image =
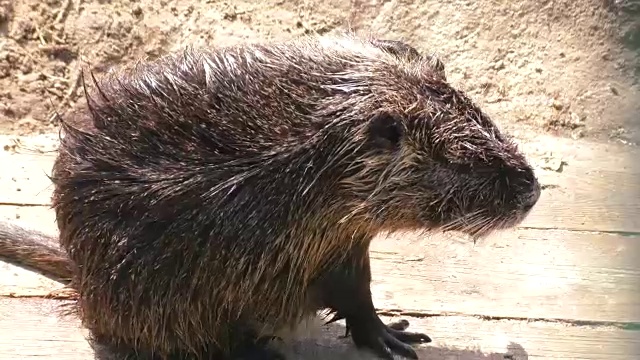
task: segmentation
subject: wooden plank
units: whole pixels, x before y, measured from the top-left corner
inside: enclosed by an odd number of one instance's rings
[[[0,296],[21,297],[45,297],[54,291],[65,289],[62,284],[47,278],[39,274],[15,265],[0,261]]]
[[[22,299],[0,298],[0,359],[26,359],[30,358],[69,359],[88,359],[93,358],[91,349],[85,339],[85,333],[76,318],[58,316],[57,307],[63,302],[38,299]]]
[[[570,319],[584,321],[609,322],[640,322],[640,303],[637,296],[640,282],[640,265],[636,258],[640,250],[640,241],[638,237],[609,234],[595,234],[554,230],[550,231],[520,229],[514,232],[506,231],[474,244],[468,240],[450,235],[425,237],[414,234],[398,234],[374,240],[371,249],[374,300],[380,309],[398,309],[429,314],[451,313],[518,318]],[[60,288],[60,284],[18,267],[0,262],[0,273],[8,275],[0,277],[0,295],[45,295]],[[31,207],[32,219],[27,214],[21,218],[22,224],[35,224],[30,219],[48,223],[53,219],[53,211],[36,211]],[[47,232],[54,234],[55,230],[51,227]]]
[[[428,333],[435,340],[427,345],[416,346],[420,360],[505,360],[545,359],[624,360],[640,358],[640,339],[638,332],[605,327],[569,326],[555,323],[512,321],[485,321],[471,317],[447,317],[413,318],[403,317],[411,322],[410,330]],[[77,319],[70,317],[61,318],[56,315],[56,308],[61,302],[37,299],[0,298],[0,359],[31,359],[82,360],[94,358],[92,350],[85,341],[86,331],[80,327]],[[286,339],[287,343],[284,349],[290,359],[311,360],[324,360],[335,359],[354,360],[377,359],[370,354],[355,349],[350,339],[341,339],[344,329],[342,323],[319,327],[318,319]],[[390,321],[390,317],[382,317],[385,322]]]
[[[374,301],[379,308],[390,308],[429,313],[459,313],[500,317],[562,319],[604,322],[640,322],[640,265],[637,260],[640,249],[640,238],[608,234],[596,234],[551,230],[544,231],[520,229],[514,232],[503,232],[476,244],[452,237],[421,238],[414,234],[399,235],[373,242],[371,249]]]
[[[15,203],[28,205],[43,204],[49,204],[51,199],[52,184],[46,176],[50,175],[58,144],[58,133],[47,133],[33,136],[17,136],[0,134],[0,164],[2,164],[2,172],[0,172],[0,203]]]
[[[523,150],[529,155],[541,181],[546,187],[538,204],[521,227],[621,232],[640,232],[640,164],[637,160],[640,156],[640,150],[636,148],[605,144],[581,142],[572,142],[568,139],[541,137],[537,140],[523,143]],[[26,154],[20,153],[21,148],[16,148],[18,152],[10,151],[4,152],[0,157],[4,170],[0,177],[0,188],[4,189],[0,197],[0,203],[29,204],[50,204],[52,185],[45,175],[50,173],[54,153],[38,154],[33,150]],[[559,166],[563,161],[562,172],[554,171],[553,167]]]
[[[30,206],[37,205],[46,206],[51,203],[51,193],[54,187],[48,177],[51,175],[51,170],[55,156],[52,154],[31,154],[9,153],[2,153],[0,156],[0,164],[2,164],[2,173],[0,173],[0,188],[2,191],[0,194],[0,204],[22,204],[26,206]]]
[[[518,140],[520,147],[529,157],[542,184],[546,187],[538,204],[520,227],[623,232],[640,232],[640,148],[613,143],[601,143],[561,138],[536,133],[534,136],[529,135],[527,140]]]
[[[0,207],[0,219],[14,223],[22,226],[36,229],[40,231],[54,235],[58,233],[57,225],[55,221],[55,212],[48,206],[40,206],[36,207],[28,206],[12,206],[4,205]]]
[[[596,234],[557,231],[545,232],[532,229],[503,234],[474,246],[467,242],[454,241],[450,236],[433,236],[430,240],[419,239],[415,235],[398,235],[385,241],[375,241],[372,249],[374,280],[374,293],[377,305],[382,308],[394,308],[425,313],[457,312],[467,314],[529,318],[567,318],[588,321],[638,321],[640,307],[632,294],[637,291],[638,267],[631,259],[632,254],[638,253],[638,240],[631,236]],[[594,144],[595,149],[611,157],[611,162],[595,155],[591,163],[596,164],[600,172],[608,174],[598,190],[584,191],[584,196],[593,196],[590,201],[582,201],[574,212],[581,215],[596,194],[606,194],[607,185],[615,182],[612,177],[638,176],[637,167],[627,165],[623,152],[628,150],[604,144]],[[0,270],[11,276],[0,282],[0,294],[45,294],[58,288],[56,283],[40,281],[38,276],[7,265]],[[18,216],[20,221],[54,233],[53,213],[45,207],[22,207],[0,206],[0,214],[8,220]],[[20,163],[3,161],[4,164],[23,165],[23,175],[40,165],[40,169],[50,168],[51,155],[7,154],[3,156],[27,160]],[[575,168],[585,168],[591,150],[580,147],[576,150],[560,140],[555,148],[567,154],[577,151],[568,161],[573,166],[575,175],[579,173]],[[552,226],[560,226],[553,213],[534,214],[532,222],[545,220]],[[608,203],[600,217],[608,220],[597,224],[615,224]],[[541,203],[555,203],[558,199],[553,192],[547,192]],[[569,170],[558,173],[550,171],[543,172],[562,180]],[[623,193],[634,194],[630,181]],[[626,200],[634,211],[634,198],[630,195]],[[525,144],[535,154],[535,142]],[[565,205],[568,212],[574,205],[569,202]],[[26,186],[25,189],[33,189],[39,186]],[[610,231],[616,228],[603,226]],[[27,177],[31,181],[38,176]]]
[[[27,135],[29,136],[10,134],[0,134],[0,149],[6,152],[12,152],[19,151],[17,152],[38,154],[49,153],[54,153],[59,145],[59,132],[48,132],[39,134]]]
[[[581,139],[577,140],[538,133],[531,134],[515,134],[515,140],[518,144],[520,149],[526,153],[539,167],[549,160],[566,162],[565,168],[576,167],[583,168],[586,172],[598,170],[609,172],[622,172],[634,174],[640,174],[640,166],[634,156],[640,153],[640,149],[636,146],[624,145],[617,142],[597,142]]]

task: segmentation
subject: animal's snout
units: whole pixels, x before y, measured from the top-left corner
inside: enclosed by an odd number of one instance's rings
[[[529,190],[522,198],[522,204],[523,210],[528,212],[535,206],[539,199],[541,194],[541,187],[539,182],[532,171],[528,183],[527,181],[527,186]]]

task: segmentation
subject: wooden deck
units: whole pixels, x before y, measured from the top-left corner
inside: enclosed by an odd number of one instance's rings
[[[421,236],[414,234],[398,234],[377,239],[372,246],[373,285],[374,301],[384,316],[402,316],[410,321],[412,330],[421,330],[431,335],[435,342],[419,348],[420,359],[468,360],[473,359],[586,359],[621,360],[640,359],[640,159],[640,149],[618,145],[589,143],[541,136],[534,142],[521,145],[530,156],[545,190],[539,203],[529,218],[517,230],[503,232],[475,244],[453,235]],[[61,301],[43,299],[44,295],[61,286],[45,278],[8,264],[0,264],[0,359],[89,359],[94,358],[76,319],[57,317],[55,309]],[[53,233],[55,229],[53,213],[48,207],[51,187],[46,175],[50,171],[53,155],[27,151],[29,139],[23,139],[24,146],[0,152],[0,217]],[[372,359],[371,355],[353,350],[350,340],[338,338],[344,332],[341,324],[330,327],[317,327],[314,334],[293,342],[289,351],[298,354],[291,359]]]

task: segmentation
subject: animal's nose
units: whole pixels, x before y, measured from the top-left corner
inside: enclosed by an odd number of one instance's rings
[[[538,181],[534,176],[530,182],[531,189],[528,195],[523,200],[522,206],[526,212],[532,209],[538,201],[540,197],[541,193],[541,187]]]

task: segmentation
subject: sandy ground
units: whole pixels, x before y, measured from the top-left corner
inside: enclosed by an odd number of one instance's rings
[[[286,37],[312,32],[324,33],[348,28],[382,37],[408,41],[423,51],[436,53],[445,61],[449,79],[468,92],[507,130],[514,133],[549,132],[576,138],[586,137],[634,143],[640,142],[640,2],[636,0],[519,0],[454,0],[440,1],[394,0],[267,0],[263,1],[173,0],[121,0],[109,1],[69,0],[0,0],[0,133],[22,135],[57,131],[53,112],[66,113],[83,94],[79,86],[79,69],[90,67],[98,73],[123,62],[160,54],[188,45],[217,45]]]

